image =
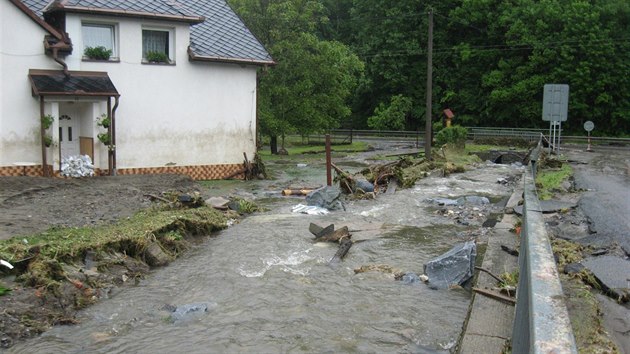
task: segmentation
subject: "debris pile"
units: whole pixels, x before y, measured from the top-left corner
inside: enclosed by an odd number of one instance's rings
[[[483,227],[491,227],[495,224],[487,225],[486,222],[494,217],[494,212],[496,212],[496,206],[490,203],[490,201],[487,197],[479,196],[464,196],[456,199],[442,198],[431,198],[424,200],[428,203],[441,207],[433,212],[436,214],[453,219],[457,223],[466,226],[484,223]]]
[[[89,156],[87,155],[78,155],[76,156],[71,156],[62,158],[61,163],[61,175],[65,177],[71,177],[75,178],[84,177],[90,177],[95,175],[94,170],[94,166]]]

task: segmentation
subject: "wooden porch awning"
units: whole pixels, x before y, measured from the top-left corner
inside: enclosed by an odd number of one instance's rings
[[[74,71],[69,71],[67,76],[62,70],[41,70],[31,69],[29,72],[29,78],[34,96],[81,96],[104,97],[119,97],[120,95],[106,72]]]

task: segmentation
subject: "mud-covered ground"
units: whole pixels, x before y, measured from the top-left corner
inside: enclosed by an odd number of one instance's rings
[[[188,192],[200,189],[196,183],[187,176],[175,175],[135,175],[131,176],[98,177],[78,179],[68,179],[33,177],[0,177],[0,240],[21,235],[27,235],[43,231],[53,226],[73,227],[94,225],[117,221],[151,205],[151,201],[148,195],[159,195],[163,192],[170,191]]]
[[[132,176],[102,177],[79,179],[55,179],[31,177],[0,177],[0,239],[32,234],[44,231],[53,226],[73,227],[111,223],[134,214],[139,210],[153,205],[149,195],[159,195],[164,192],[173,191],[188,193],[195,191],[208,195],[214,194],[184,175],[142,175]],[[35,336],[40,328],[19,325],[31,317],[49,318],[49,323],[57,324],[72,323],[74,319],[74,307],[69,304],[59,303],[59,298],[41,289],[15,287],[10,295],[0,297],[0,347],[10,347],[16,339]],[[588,222],[580,210],[578,209],[565,214],[548,215],[547,220],[552,235],[561,237],[568,232],[572,234],[588,234]],[[108,275],[110,282],[118,286],[123,285],[111,279],[131,279],[148,271],[148,266],[131,258],[126,258],[117,269]],[[580,193],[569,193],[565,190],[561,199],[576,201],[580,198]],[[10,278],[5,278],[1,281],[7,286],[12,287],[16,285]],[[281,187],[286,187],[292,180],[285,183],[273,182]],[[13,309],[13,316],[6,316],[7,309]],[[65,288],[70,294],[77,290]],[[112,295],[98,294],[98,298]],[[77,297],[73,294],[66,299]],[[134,284],[132,280],[125,284]]]
[[[159,196],[164,192],[190,193],[205,190],[188,177],[179,175],[144,175],[134,176],[99,177],[79,179],[66,179],[31,177],[0,177],[0,239],[5,239],[35,234],[56,226],[69,227],[89,226],[110,223],[131,216],[152,204],[150,195]],[[135,284],[137,280],[149,271],[149,266],[140,260],[117,253],[110,253],[104,261],[111,264],[106,272],[99,272],[93,269],[84,270],[72,265],[63,270],[66,274],[73,274],[73,280],[64,282],[59,288],[29,287],[16,282],[15,275],[4,267],[0,271],[2,285],[13,290],[0,298],[0,348],[10,348],[16,341],[32,337],[46,330],[49,325],[74,324],[76,311],[94,301],[111,296],[121,287]]]

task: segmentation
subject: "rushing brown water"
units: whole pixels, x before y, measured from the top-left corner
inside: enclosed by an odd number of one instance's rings
[[[291,213],[291,207],[304,200],[292,198],[272,198],[264,201],[271,210],[251,216],[202,242],[188,254],[167,267],[156,270],[136,287],[127,288],[81,313],[79,325],[56,327],[41,336],[10,349],[15,353],[316,353],[356,352],[374,353],[397,352],[406,353],[447,352],[453,349],[459,337],[471,297],[468,289],[431,290],[424,284],[404,284],[381,272],[354,273],[354,269],[368,264],[385,264],[402,270],[422,274],[423,264],[475,233],[484,232],[479,225],[464,226],[436,213],[426,198],[480,195],[497,198],[509,195],[512,188],[496,183],[497,178],[521,173],[518,168],[495,165],[447,178],[432,177],[421,181],[413,188],[390,195],[379,195],[377,200],[346,203],[347,210],[320,216]],[[355,244],[343,261],[333,266],[328,263],[338,248],[335,244],[314,243],[308,228],[311,222],[323,225],[350,226],[354,240],[367,240]],[[174,323],[168,320],[169,312],[164,309],[165,304],[180,305],[203,302],[209,309],[204,313],[195,313]]]

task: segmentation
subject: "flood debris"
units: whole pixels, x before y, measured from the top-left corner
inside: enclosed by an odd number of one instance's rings
[[[406,273],[399,269],[386,264],[375,264],[371,265],[365,265],[354,269],[354,273],[356,274],[374,271],[381,272],[387,274],[392,274],[396,280],[400,280]]]
[[[334,186],[325,186],[309,193],[306,197],[306,202],[308,206],[315,206],[329,210],[338,210],[342,209],[345,210],[345,206],[343,204],[341,200],[341,190]]]
[[[429,172],[440,165],[434,161],[429,161],[423,158],[418,159],[411,156],[401,156],[398,160],[381,164],[372,165],[360,171],[355,175],[343,170],[334,164],[331,165],[338,174],[335,179],[343,193],[353,195],[353,197],[359,199],[374,198],[377,193],[394,193],[399,186],[403,188],[408,188],[414,185],[417,180],[428,176]],[[459,171],[459,167],[452,169]]]
[[[351,239],[352,236],[347,226],[344,226],[339,229],[335,230],[333,223],[325,227],[322,227],[316,224],[312,223],[309,226],[309,230],[315,237],[315,242],[332,242],[339,243],[339,247],[336,253],[328,263],[334,263],[338,262],[344,258],[354,243]]]
[[[221,197],[212,197],[205,200],[205,204],[210,206],[218,210],[227,210],[228,208],[228,204],[231,200]]]
[[[473,291],[476,293],[480,294],[493,299],[506,303],[513,306],[516,305],[516,301],[517,300],[512,297],[505,295],[504,295],[499,292],[493,290],[474,287],[473,286]]]
[[[339,247],[337,251],[333,257],[329,262],[330,263],[336,263],[342,260],[346,255],[352,246],[353,244],[352,240],[349,239],[350,235],[346,237],[342,237],[339,242],[340,243]]]
[[[429,277],[428,286],[435,289],[446,289],[458,285],[463,285],[473,276],[476,254],[476,244],[473,239],[464,243],[457,244],[447,252],[424,265],[424,272]]]
[[[227,179],[231,179],[241,175],[244,180],[263,179],[267,179],[268,177],[265,166],[259,154],[255,153],[253,162],[249,160],[246,153],[243,151],[244,160],[242,168],[224,178]]]
[[[296,213],[300,213],[310,215],[325,215],[329,213],[330,212],[326,209],[321,207],[315,206],[310,206],[302,204],[298,204],[292,208],[292,212]]]
[[[282,190],[281,194],[284,196],[305,196],[312,192],[313,192],[314,189],[310,188],[306,188],[298,189],[292,188],[294,189],[286,189]]]
[[[312,223],[310,223],[309,227],[309,231],[317,238],[321,237],[334,231],[334,224],[331,224],[325,227],[322,227],[316,224]]]
[[[60,172],[62,176],[67,177],[79,178],[82,177],[91,177],[95,175],[94,168],[95,168],[89,156],[87,155],[77,155],[75,156],[70,156],[62,158],[60,168]]]

